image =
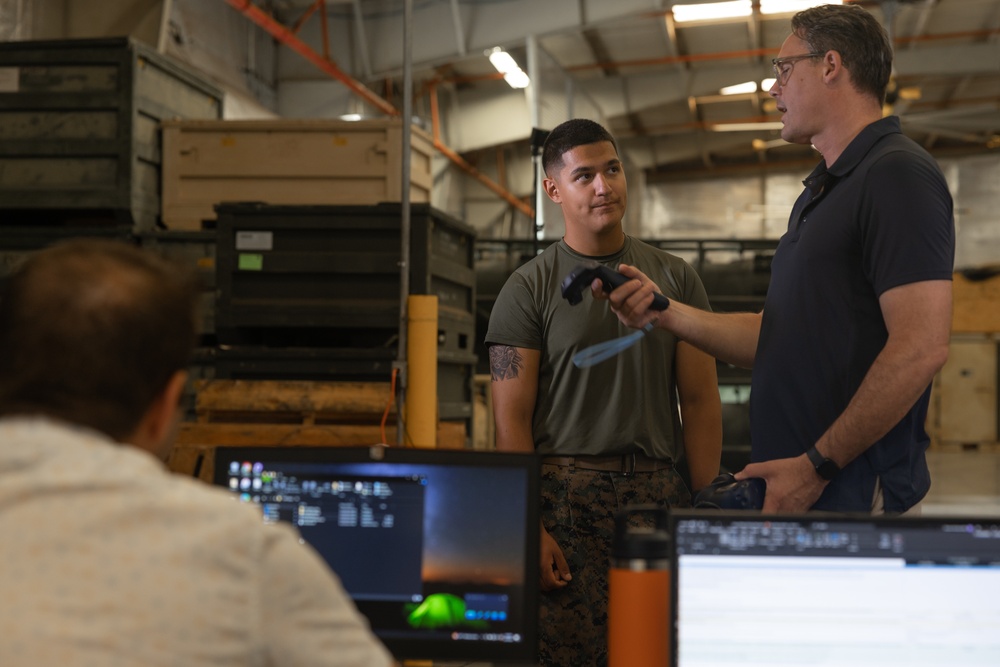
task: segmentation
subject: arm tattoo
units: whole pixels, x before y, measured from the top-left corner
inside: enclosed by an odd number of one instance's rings
[[[491,374],[491,381],[495,382],[506,379],[518,377],[519,372],[523,369],[523,360],[517,349],[511,346],[503,345],[493,345],[489,347],[489,351]]]

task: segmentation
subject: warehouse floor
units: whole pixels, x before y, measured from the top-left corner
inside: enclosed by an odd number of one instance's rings
[[[922,515],[957,515],[1000,516],[1000,451],[977,450],[961,451],[932,450],[927,453],[932,479],[932,488],[923,503]]]

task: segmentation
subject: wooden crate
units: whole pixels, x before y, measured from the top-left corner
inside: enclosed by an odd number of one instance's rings
[[[931,451],[952,454],[969,453],[1000,454],[1000,442],[991,441],[981,442],[968,442],[964,443],[950,442],[938,442],[932,441]]]
[[[987,333],[1000,332],[1000,274],[981,280],[971,280],[960,273],[955,273],[953,281],[953,310],[952,331],[958,333]]]
[[[934,380],[926,427],[936,449],[952,448],[967,449],[990,445],[998,440],[998,358],[998,341],[992,336],[966,334],[952,336],[949,347],[949,358]]]
[[[168,229],[202,229],[203,222],[217,218],[213,206],[225,202],[263,202],[269,204],[326,205],[371,205],[383,202],[399,202],[402,198],[402,121],[396,120],[342,121],[337,120],[292,120],[171,121],[163,122],[162,221]],[[430,203],[433,183],[431,162],[434,150],[431,136],[420,128],[412,127],[410,193],[412,203]]]
[[[195,421],[181,422],[175,446],[168,460],[168,467],[173,471],[211,482],[213,475],[213,456],[216,446],[352,446],[377,444],[383,441],[380,423],[386,407],[390,405],[385,430],[385,439],[391,446],[396,444],[396,413],[389,382],[341,382],[226,380],[211,379],[196,382]],[[438,425],[438,448],[465,448],[467,435],[466,423],[441,421]]]

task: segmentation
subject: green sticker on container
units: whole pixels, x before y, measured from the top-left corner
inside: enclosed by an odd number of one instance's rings
[[[238,255],[238,270],[257,271],[263,270],[263,254],[241,254]]]

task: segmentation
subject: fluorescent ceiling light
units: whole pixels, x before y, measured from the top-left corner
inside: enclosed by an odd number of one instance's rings
[[[751,16],[752,6],[751,0],[729,0],[727,1],[696,4],[674,5],[671,9],[675,22],[679,23],[684,22],[713,20]]]
[[[751,81],[725,87],[719,90],[721,95],[731,95],[753,93],[757,91],[757,82]]]
[[[760,0],[760,8],[761,14],[769,14],[792,13],[813,7],[825,4],[830,4],[839,5],[843,4],[842,0]]]
[[[485,53],[497,71],[504,75],[504,79],[513,88],[526,88],[530,83],[530,79],[523,71],[509,53],[506,52],[499,47],[495,47],[485,52]]]
[[[774,78],[762,79],[758,86],[757,82],[750,81],[725,87],[720,90],[720,94],[724,96],[729,95],[748,94],[753,93],[759,90],[765,92],[769,91],[773,86],[775,82]]]
[[[339,115],[339,119],[345,121],[358,121],[362,120],[362,115],[358,113],[348,113],[340,116]]]
[[[506,52],[499,47],[495,48],[487,52],[490,61],[497,70],[499,72],[504,74],[520,69],[520,68],[509,53]]]
[[[679,23],[685,22],[719,20],[733,18],[739,18],[751,16],[752,12],[752,0],[728,0],[717,2],[710,2],[695,4],[674,5],[671,10],[675,21]],[[843,4],[843,0],[760,0],[760,14],[773,14],[792,13],[823,4]]]
[[[512,88],[521,89],[528,87],[530,84],[530,80],[527,74],[518,68],[516,71],[508,72],[504,75],[504,79]]]

